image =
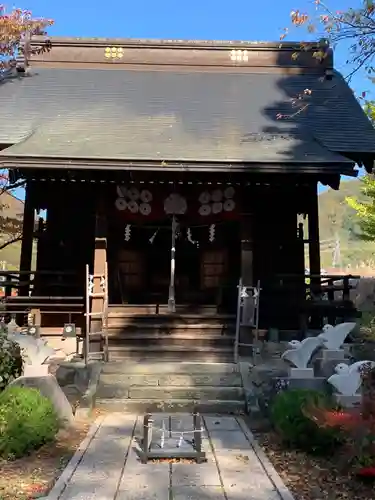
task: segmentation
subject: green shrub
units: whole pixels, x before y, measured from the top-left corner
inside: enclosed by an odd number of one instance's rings
[[[289,390],[279,393],[275,398],[274,403],[271,409],[271,419],[275,428],[283,440],[288,446],[306,451],[314,454],[327,453],[327,451],[332,450],[340,444],[340,434],[338,430],[318,427],[314,422],[303,413],[303,409],[308,405],[324,406],[328,408],[333,408],[334,404],[326,394],[317,391],[309,390]]]
[[[22,355],[20,347],[17,343],[8,340],[4,332],[0,332],[0,392],[13,380],[21,375],[22,375],[23,366],[23,362]]]
[[[7,459],[12,459],[21,457],[33,450],[38,448],[45,443],[53,440],[59,428],[58,418],[51,402],[40,393],[37,389],[22,387],[9,387],[0,394],[0,457]]]

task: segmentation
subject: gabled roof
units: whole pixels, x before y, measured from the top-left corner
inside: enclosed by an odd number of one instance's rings
[[[295,45],[249,44],[237,42],[190,42],[83,40],[52,40],[53,51],[32,62],[27,75],[6,78],[0,85],[0,144],[14,144],[0,153],[0,160],[5,166],[28,164],[70,161],[75,164],[92,164],[106,162],[122,166],[137,163],[164,167],[174,164],[215,164],[217,168],[243,169],[250,166],[313,170],[350,173],[354,161],[371,163],[375,155],[375,131],[342,76],[333,70],[331,52],[322,64],[305,52],[295,61],[292,56]],[[311,90],[304,111],[297,113],[292,101],[306,89]],[[279,114],[288,115],[288,119],[276,119]]]

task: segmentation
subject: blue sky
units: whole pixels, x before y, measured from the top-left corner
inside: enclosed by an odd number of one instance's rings
[[[49,31],[50,35],[85,37],[118,37],[141,38],[188,39],[261,40],[270,41],[278,41],[282,29],[290,24],[290,11],[299,9],[303,11],[314,12],[313,0],[273,0],[266,2],[250,0],[238,0],[232,4],[221,0],[191,0],[184,2],[165,0],[154,1],[148,0],[129,1],[115,0],[100,3],[87,0],[58,0],[54,2],[50,0],[18,0],[23,2],[15,6],[31,10],[35,17],[45,17],[54,19],[55,24]],[[356,7],[361,4],[361,0],[327,0],[326,4],[334,11],[343,10],[349,7]],[[362,75],[357,75],[352,82],[352,87],[358,92],[371,89],[372,84]],[[345,74],[348,70],[346,63],[346,51],[342,48],[336,51],[336,67]],[[295,29],[288,39],[295,40],[306,39],[306,31]]]

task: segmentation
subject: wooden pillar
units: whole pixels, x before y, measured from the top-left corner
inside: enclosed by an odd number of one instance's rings
[[[319,220],[317,184],[316,184],[310,195],[310,199],[308,217],[308,228],[309,250],[309,260],[310,274],[320,276],[321,272],[320,251]],[[313,295],[319,299],[321,290],[321,282],[320,277],[316,277],[310,279],[310,289]],[[319,329],[322,325],[319,316],[313,316],[311,319],[311,327]]]
[[[320,247],[319,224],[318,201],[317,185],[316,184],[313,191],[311,194],[309,207],[308,220],[308,228],[309,250],[309,258],[310,274],[320,275],[321,271],[320,254]]]
[[[33,192],[31,184],[27,183],[26,187],[23,222],[22,237],[20,264],[20,271],[31,271],[32,260],[33,240],[35,220],[35,214]],[[26,283],[20,288],[19,292],[20,296],[28,296],[29,294],[30,287],[29,283],[30,275],[22,274],[20,278]]]
[[[253,272],[253,218],[252,214],[244,214],[241,223],[241,275],[242,281],[245,286],[253,286],[254,277]]]

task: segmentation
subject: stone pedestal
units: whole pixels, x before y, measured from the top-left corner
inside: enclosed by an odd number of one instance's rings
[[[274,378],[274,384],[284,386],[282,385],[287,384],[288,389],[293,390],[297,390],[301,389],[305,390],[326,391],[327,389],[327,383],[325,377],[300,378],[280,377]]]
[[[344,408],[351,408],[359,406],[361,403],[362,398],[361,394],[352,395],[348,396],[348,395],[337,394],[338,393],[334,394],[334,398],[337,403]]]
[[[329,377],[335,373],[335,369],[338,363],[343,363],[348,365],[349,363],[348,359],[342,360],[333,359],[329,359],[325,360],[321,358],[319,358],[315,360],[314,365],[315,375],[318,376],[324,377],[328,379]]]
[[[322,352],[322,360],[325,361],[329,361],[334,360],[338,362],[336,363],[344,362],[345,360],[345,350],[343,349],[339,349],[335,350],[331,349],[322,349],[321,354]]]
[[[314,372],[313,368],[294,368],[290,367],[288,373],[290,378],[293,379],[309,379],[314,378]]]

